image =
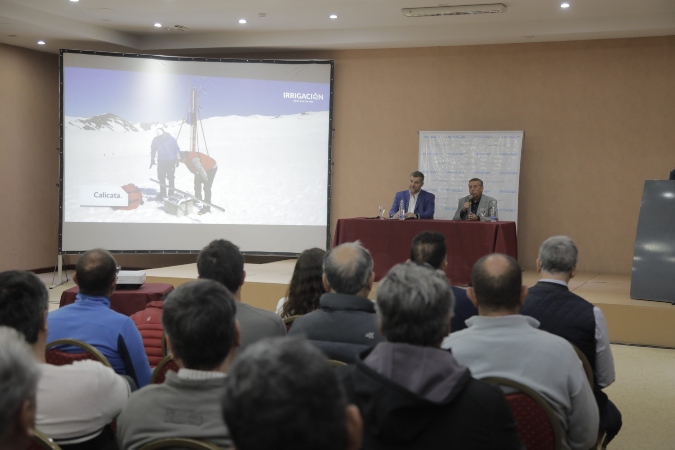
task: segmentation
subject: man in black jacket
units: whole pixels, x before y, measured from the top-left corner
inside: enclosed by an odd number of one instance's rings
[[[555,236],[546,240],[540,248],[537,263],[537,268],[541,278],[535,286],[529,289],[521,314],[533,317],[540,322],[539,329],[563,337],[574,345],[586,356],[594,371],[594,384],[593,389],[600,413],[600,431],[607,434],[605,443],[610,442],[622,428],[622,414],[602,390],[615,381],[615,373],[614,362],[609,340],[608,328],[602,311],[589,302],[569,290],[568,283],[575,275],[577,271],[578,250],[572,239],[566,236]]]
[[[404,449],[409,450],[438,448],[484,450],[508,450],[521,448],[516,429],[516,424],[507,401],[499,388],[473,379],[468,368],[459,365],[450,352],[439,348],[444,337],[448,334],[454,299],[451,289],[443,272],[413,263],[396,265],[378,285],[377,300],[379,326],[386,341],[360,354],[355,365],[342,369],[342,376],[349,400],[358,406],[364,421],[363,447],[372,450]]]
[[[321,296],[319,309],[300,317],[293,322],[289,335],[303,335],[325,353],[329,358],[349,363],[354,361],[358,353],[382,341],[377,325],[374,303],[367,298],[374,280],[373,261],[369,252],[357,242],[342,244],[330,250],[324,259],[323,270],[323,282],[327,293]]]

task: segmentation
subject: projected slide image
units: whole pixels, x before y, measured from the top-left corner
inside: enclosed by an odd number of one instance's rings
[[[329,83],[316,83],[187,75],[183,74],[67,67],[64,71],[64,176],[63,213],[65,222],[223,224],[325,225],[327,214],[328,143],[330,90]]]

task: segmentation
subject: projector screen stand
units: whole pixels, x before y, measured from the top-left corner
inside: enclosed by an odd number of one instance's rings
[[[63,285],[69,281],[68,276],[66,270],[66,278],[64,282],[63,277],[63,259],[61,254],[57,254],[57,266],[55,267],[53,280],[52,282],[53,284],[48,288],[51,289]],[[58,278],[59,282],[54,284],[54,279],[57,275],[58,272]]]

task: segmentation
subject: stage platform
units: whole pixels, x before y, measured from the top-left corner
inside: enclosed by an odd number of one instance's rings
[[[634,344],[675,348],[675,306],[668,303],[636,300],[630,299],[630,275],[611,275],[596,273],[580,273],[570,282],[570,289],[600,308],[607,319],[612,343]],[[268,310],[274,310],[279,299],[284,296],[295,264],[295,260],[286,260],[264,264],[246,264],[245,268],[247,275],[242,294],[243,301]],[[176,286],[197,278],[196,263],[178,266],[147,270],[147,282],[170,283]],[[524,283],[529,286],[535,285],[539,277],[535,271],[524,271]],[[376,286],[370,297],[375,298]]]

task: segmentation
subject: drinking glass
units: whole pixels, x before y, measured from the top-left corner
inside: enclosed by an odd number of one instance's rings
[[[484,219],[486,216],[486,209],[484,208],[480,208],[479,211],[479,215],[481,219]]]
[[[385,215],[386,209],[382,206],[378,206],[379,214],[379,218],[381,219],[385,219]]]

